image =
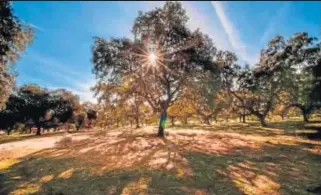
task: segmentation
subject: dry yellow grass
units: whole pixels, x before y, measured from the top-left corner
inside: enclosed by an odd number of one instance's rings
[[[3,188],[0,194],[63,194],[67,195],[72,194],[86,195],[93,194],[193,194],[201,195],[210,194],[284,195],[298,194],[303,195],[312,195],[307,190],[320,185],[321,167],[320,140],[313,140],[300,136],[301,133],[310,131],[297,124],[296,134],[284,131],[284,127],[294,124],[290,122],[272,124],[270,128],[262,128],[255,124],[225,123],[223,127],[218,124],[211,127],[203,126],[191,126],[168,129],[169,135],[163,139],[154,136],[155,128],[149,129],[142,129],[129,134],[125,131],[109,131],[105,133],[100,132],[85,140],[73,141],[66,147],[59,147],[38,152],[28,156],[15,163],[8,162],[1,166],[0,174],[0,184]]]

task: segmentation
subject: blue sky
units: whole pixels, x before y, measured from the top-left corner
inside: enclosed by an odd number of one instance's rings
[[[161,6],[164,2],[144,2],[140,1],[134,2],[57,2],[29,2],[14,2],[13,7],[16,15],[21,19],[35,28],[36,32],[34,41],[16,65],[18,73],[17,84],[36,83],[49,89],[64,88],[71,90],[80,96],[81,101],[95,101],[89,88],[95,84],[95,78],[91,71],[92,67],[91,60],[91,49],[94,36],[101,36],[106,38],[115,37],[132,37],[130,32],[133,22],[139,11],[147,11],[157,6]],[[251,64],[256,63],[260,51],[266,44],[269,39],[278,34],[288,37],[296,32],[305,31],[312,35],[320,37],[321,31],[321,2],[247,2],[182,2],[190,19],[188,24],[191,29],[199,28],[203,32],[209,35],[219,49],[230,50],[236,53],[242,63],[247,62]]]

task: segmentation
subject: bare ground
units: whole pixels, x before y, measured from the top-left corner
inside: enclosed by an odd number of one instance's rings
[[[68,134],[46,137],[42,137],[20,141],[16,141],[2,144],[0,144],[0,161],[8,159],[19,158],[23,157],[32,153],[45,149],[54,147],[56,142],[60,140],[61,138],[65,136],[72,137],[73,140],[80,140],[88,138],[91,133],[92,135],[92,132],[85,132],[87,133],[79,134]]]

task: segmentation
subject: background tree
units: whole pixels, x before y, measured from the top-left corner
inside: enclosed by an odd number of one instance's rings
[[[221,110],[221,106],[219,102],[220,101],[217,101],[216,97],[219,92],[221,83],[220,81],[220,77],[209,72],[205,73],[205,74],[201,71],[195,71],[194,73],[194,77],[191,77],[191,80],[189,86],[190,89],[193,93],[189,96],[194,103],[194,108],[196,112],[197,116],[198,114],[206,124],[210,125],[210,120],[216,117],[220,111]]]
[[[73,113],[73,112],[77,112],[80,108],[80,106],[79,97],[75,95],[71,92],[64,89],[56,89],[58,90],[51,91],[50,94],[50,100],[54,106],[53,113],[51,117],[51,118],[56,117],[58,118],[59,122],[66,123],[66,122],[70,122],[71,119],[72,121]]]
[[[98,108],[97,105],[90,102],[85,102],[82,104],[83,112],[85,112],[85,121],[89,122],[88,123],[88,126],[89,128],[92,127],[92,123],[97,119],[97,112]]]
[[[31,119],[34,123],[37,128],[36,136],[41,134],[41,124],[44,120],[44,115],[45,117],[46,113],[50,108],[52,104],[49,100],[49,94],[48,90],[40,88],[40,87],[34,84],[30,84],[32,85],[25,85],[20,88],[17,95],[19,98],[23,100],[23,105],[20,111],[20,112],[24,118],[24,121]]]
[[[4,105],[4,104],[15,85],[15,70],[13,64],[20,58],[21,54],[32,41],[33,37],[33,31],[28,25],[22,24],[20,20],[14,15],[13,10],[9,1],[1,1],[0,6],[0,110]]]
[[[314,109],[321,109],[320,70],[320,50],[320,42],[316,43],[317,39],[308,35],[309,34],[304,32],[294,34],[286,43],[285,47],[284,52],[287,57],[289,69],[288,70],[290,76],[287,79],[288,82],[286,84],[287,88],[284,90],[290,95],[290,99],[288,105],[284,109],[283,115],[292,107],[296,107],[300,109],[303,116],[304,122],[308,122],[309,116]]]
[[[22,122],[23,122],[24,118],[20,111],[24,104],[24,101],[20,98],[14,95],[11,95],[6,102],[6,108],[0,112],[0,121],[1,121],[0,125],[0,129],[4,129],[6,130],[8,135],[9,135],[11,131],[17,123]]]
[[[240,101],[240,105],[258,118],[263,126],[266,126],[265,118],[269,112],[276,104],[278,97],[282,91],[285,91],[291,83],[291,78],[293,75],[293,66],[302,63],[304,58],[300,58],[302,52],[305,47],[311,43],[312,39],[305,36],[300,36],[294,39],[292,38],[286,42],[281,36],[277,36],[269,42],[267,49],[262,49],[259,62],[252,68],[246,67],[242,69],[236,65],[226,66],[225,73],[229,79],[231,74],[237,82],[237,84],[230,84],[229,91]],[[230,90],[232,85],[235,90]],[[229,81],[233,83],[233,79]]]
[[[6,104],[6,108],[0,112],[1,121],[7,121],[2,124],[0,128],[7,129],[8,133],[12,130],[13,126],[19,123],[23,124],[27,128],[37,127],[37,135],[41,135],[41,128],[45,129],[56,128],[60,125],[64,123],[70,122],[73,116],[73,112],[78,110],[79,104],[79,98],[71,93],[63,89],[53,90],[55,91],[49,91],[38,86],[34,84],[29,84],[23,86],[19,88],[17,92],[11,94]]]

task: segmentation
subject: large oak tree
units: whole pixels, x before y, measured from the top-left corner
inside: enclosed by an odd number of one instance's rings
[[[140,12],[134,23],[133,27],[134,41],[126,38],[104,40],[106,39],[96,37],[93,49],[93,71],[98,79],[98,83],[112,84],[119,85],[126,81],[136,93],[147,101],[154,111],[161,113],[158,134],[160,136],[164,136],[164,130],[167,117],[167,110],[179,97],[184,86],[188,85],[189,77],[193,75],[192,73],[197,70],[210,70],[213,75],[218,68],[213,60],[216,53],[216,49],[211,41],[208,37],[197,30],[194,32],[187,28],[187,24],[188,18],[185,11],[179,2],[166,2],[163,7],[152,10],[144,13]]]

